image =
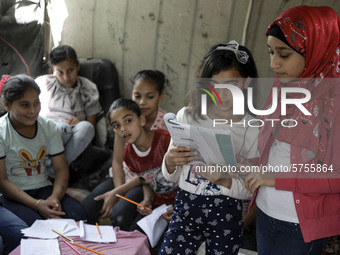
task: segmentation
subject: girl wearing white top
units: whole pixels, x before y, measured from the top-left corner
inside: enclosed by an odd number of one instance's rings
[[[171,144],[164,158],[162,169],[163,173],[167,179],[179,182],[179,188],[174,207],[174,212],[167,231],[159,254],[194,254],[204,241],[206,245],[206,254],[237,254],[241,243],[242,229],[242,199],[250,198],[250,193],[246,191],[242,179],[221,178],[213,183],[208,176],[203,177],[201,172],[196,172],[196,166],[188,164],[196,159],[189,147],[178,147]],[[207,116],[201,115],[201,106],[198,102],[204,92],[195,86],[191,92],[192,97],[187,107],[182,108],[177,115],[177,122],[187,123],[203,127],[213,128],[213,119],[227,119],[229,124],[232,120],[235,125],[218,125],[223,129],[229,129],[232,134],[235,151],[247,158],[253,158],[257,156],[257,140],[258,128],[252,128],[247,125],[250,115],[233,115],[233,103],[231,95],[226,89],[216,89],[215,95],[219,94],[220,105],[215,105],[212,101],[207,104]],[[251,85],[257,76],[256,66],[251,54],[247,48],[240,46],[234,41],[213,46],[203,60],[197,77],[209,79],[207,87],[214,91],[212,87],[214,83],[232,84],[245,92],[246,88]],[[198,87],[202,87],[205,80],[198,80]]]

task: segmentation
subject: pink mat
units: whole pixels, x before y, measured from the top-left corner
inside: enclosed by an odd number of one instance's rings
[[[95,250],[103,253],[106,255],[150,255],[149,245],[148,242],[147,237],[143,234],[136,230],[132,232],[122,231],[117,227],[114,228],[116,235],[117,239],[117,243],[111,243],[107,244],[88,242],[81,241],[79,237],[71,237],[75,242]],[[76,253],[61,240],[64,238],[58,237],[60,250],[62,255],[76,255]],[[75,248],[83,255],[95,255],[95,253],[81,248],[76,246],[72,246]],[[11,255],[20,255],[20,246],[19,246],[9,254]]]

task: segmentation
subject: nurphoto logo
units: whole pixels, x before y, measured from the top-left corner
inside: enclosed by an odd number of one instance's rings
[[[259,116],[265,116],[274,113],[278,106],[278,94],[281,98],[280,113],[282,116],[286,116],[287,108],[288,105],[295,105],[306,117],[312,114],[305,108],[303,104],[308,102],[311,98],[311,94],[309,90],[303,88],[293,87],[282,87],[279,92],[277,87],[272,88],[272,105],[266,109],[261,110],[254,108],[253,95],[253,88],[248,86],[246,95],[248,110],[253,114]],[[223,106],[221,98],[219,94],[216,90],[217,88],[222,94],[224,89],[231,93],[233,109],[233,115],[245,115],[245,94],[238,86],[231,84],[216,84],[210,85],[204,82],[198,81],[197,89],[204,91],[205,93],[201,95],[201,115],[207,115],[208,95],[217,107],[217,99],[222,107]],[[263,118],[261,119],[254,119],[247,122],[248,126],[257,127],[263,126],[265,121],[271,122],[273,126],[276,121],[280,121],[279,119],[267,119]],[[297,121],[293,119],[283,119],[280,124],[285,127],[294,127],[297,125]],[[213,126],[226,124],[237,125],[229,120],[223,119],[213,119]],[[291,98],[294,94],[300,96]],[[247,123],[240,123],[245,125]]]

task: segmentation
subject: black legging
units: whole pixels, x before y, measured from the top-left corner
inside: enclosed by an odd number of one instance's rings
[[[135,220],[138,214],[137,210],[135,205],[122,199],[121,198],[113,208],[111,216],[112,226],[119,226],[121,230],[129,231],[135,229]],[[100,217],[100,211],[103,205],[103,200],[97,201],[94,200],[95,197],[103,194],[114,189],[113,178],[108,178],[100,184],[92,191],[90,195],[83,200],[82,204],[87,214],[89,222],[93,224],[97,222]],[[138,186],[127,192],[124,196],[134,201],[139,202],[143,201],[143,191],[142,186]]]

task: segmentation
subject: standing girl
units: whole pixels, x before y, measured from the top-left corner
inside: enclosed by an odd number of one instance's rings
[[[164,158],[162,170],[165,177],[171,181],[179,181],[179,189],[175,203],[173,215],[159,254],[195,254],[202,243],[206,241],[206,254],[237,254],[241,243],[242,229],[242,199],[250,198],[250,193],[245,190],[243,181],[239,179],[223,178],[213,183],[202,177],[195,171],[196,167],[188,164],[196,159],[188,147],[178,147],[172,144]],[[188,106],[181,109],[177,114],[177,122],[187,123],[203,127],[213,128],[213,119],[227,119],[229,124],[231,120],[235,125],[220,125],[222,129],[227,129],[231,131],[236,152],[247,158],[253,158],[257,156],[257,139],[258,129],[249,127],[245,124],[252,117],[248,114],[242,115],[233,115],[233,102],[231,94],[225,89],[218,90],[221,102],[220,106],[210,102],[207,107],[207,116],[201,115],[201,90],[194,86],[189,101]],[[232,84],[243,91],[254,82],[257,72],[255,64],[251,54],[247,48],[238,45],[235,40],[225,44],[220,44],[212,47],[203,60],[199,70],[198,78],[209,78],[211,85],[217,83]],[[205,80],[198,80],[199,88]]]
[[[42,115],[54,121],[61,130],[63,141],[65,148],[65,155],[68,166],[83,152],[93,139],[95,132],[95,127],[97,119],[97,115],[101,112],[101,107],[99,101],[99,93],[96,85],[87,78],[78,76],[78,72],[80,68],[80,64],[77,57],[76,51],[71,47],[67,45],[61,45],[52,50],[50,54],[50,62],[52,66],[54,74],[50,75],[45,75],[37,78],[36,80],[42,91],[43,100],[42,101]]]
[[[321,6],[298,6],[289,9],[279,16],[269,27],[266,32],[270,58],[270,66],[277,75],[273,86],[279,89],[286,87],[295,87],[307,89],[311,94],[311,99],[303,105],[312,115],[305,115],[294,105],[287,109],[287,116],[280,116],[280,106],[268,119],[283,119],[293,119],[298,124],[293,128],[265,125],[261,128],[259,136],[260,164],[278,166],[300,166],[299,173],[295,173],[288,178],[277,174],[274,178],[252,175],[246,178],[246,186],[252,193],[259,189],[255,200],[258,207],[257,224],[257,246],[259,255],[278,254],[321,254],[326,237],[340,234],[340,183],[339,174],[340,160],[339,156],[340,100],[339,80],[340,76],[340,20],[335,11],[329,7]],[[314,178],[307,172],[312,168],[332,169],[332,176],[323,176],[318,172],[312,174]],[[272,104],[271,95],[264,108],[268,108]]]
[[[61,218],[59,217],[72,218],[78,220],[87,218],[80,204],[65,194],[68,181],[68,169],[64,155],[64,149],[59,131],[54,123],[39,116],[40,108],[40,102],[39,98],[40,90],[38,86],[32,78],[24,75],[12,76],[7,80],[2,88],[2,101],[8,113],[0,118],[0,190],[2,194],[0,197],[0,203],[15,214],[30,226],[36,219],[49,218]],[[46,168],[46,162],[49,157],[51,159],[55,173],[54,185],[48,180],[48,176]]]
[[[133,81],[132,100],[138,104],[146,120],[145,128],[150,130],[162,129],[166,129],[163,119],[165,112],[158,106],[164,98],[164,88],[168,82],[162,72],[155,70],[143,70],[138,72],[132,80]],[[110,175],[114,177],[106,180],[94,189],[90,195],[83,201],[83,205],[89,217],[89,221],[94,221],[100,217],[103,212],[101,210],[106,201],[110,200],[109,196],[105,197],[102,201],[95,201],[94,198],[123,185],[134,177],[135,175],[128,167],[124,161],[124,153],[125,141],[119,136],[115,134],[114,144],[112,168],[110,168]],[[136,213],[135,206],[123,200],[118,200],[116,207],[121,208],[126,213],[122,215],[120,211],[113,211],[111,218],[113,225],[119,226],[123,230],[129,230],[133,223],[131,220]],[[140,186],[130,190],[126,193],[126,197],[135,201],[143,201],[143,193],[142,189],[148,189],[147,186]]]

